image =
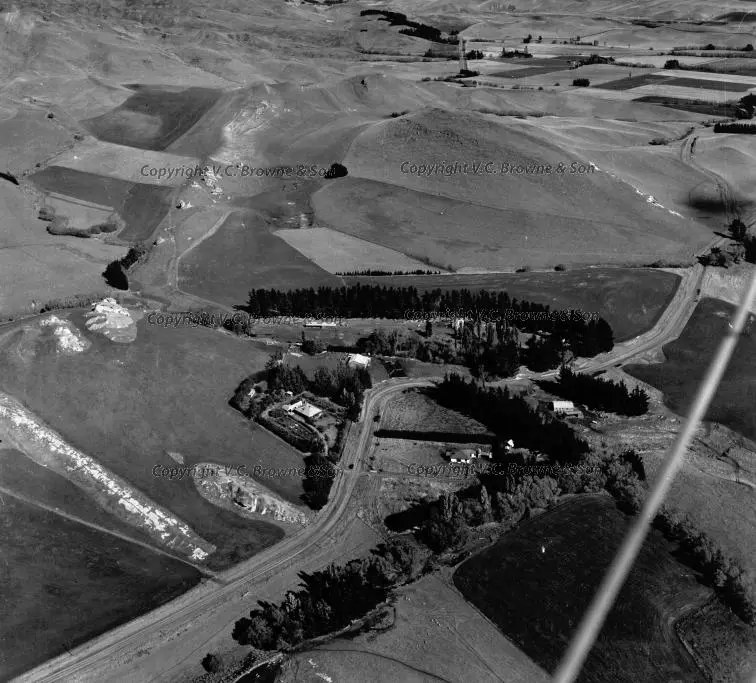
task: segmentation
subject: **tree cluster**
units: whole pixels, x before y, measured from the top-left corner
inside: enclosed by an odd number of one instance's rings
[[[714,125],[713,131],[716,133],[726,133],[749,134],[756,134],[756,125],[749,123],[739,123],[735,122],[721,123],[719,122]]]
[[[575,78],[577,79],[573,79],[572,85],[574,86],[583,87],[588,87],[590,84],[590,80],[587,78]]]
[[[440,404],[468,415],[482,423],[504,441],[512,439],[520,446],[549,455],[555,463],[577,463],[589,449],[588,444],[576,435],[569,425],[548,415],[544,415],[535,410],[520,396],[512,396],[507,388],[482,388],[473,381],[468,382],[456,373],[451,373],[438,386],[435,396]]]
[[[524,470],[513,470],[509,476],[480,476],[481,484],[460,491],[443,493],[437,500],[427,504],[427,514],[417,537],[436,553],[456,549],[468,539],[470,528],[491,522],[496,522],[508,528],[529,517],[534,509],[549,508],[561,494],[594,493],[605,490],[612,494],[624,511],[634,515],[640,510],[644,495],[644,490],[633,462],[637,457],[633,450],[620,454],[591,454],[582,460],[579,468],[568,466],[550,469],[547,476],[536,476]]]
[[[532,58],[532,54],[526,51],[520,51],[516,49],[510,50],[503,48],[501,53],[500,53],[499,57],[504,59],[511,58]]]
[[[560,371],[557,384],[552,389],[558,395],[583,404],[591,408],[630,416],[646,414],[648,408],[649,398],[647,393],[638,386],[631,392],[624,383],[575,372],[564,365]]]
[[[473,291],[465,289],[444,291],[439,288],[421,293],[414,287],[391,287],[359,284],[338,288],[324,287],[286,291],[259,289],[250,291],[246,309],[253,316],[288,315],[306,317],[318,316],[405,319],[408,311],[433,317],[447,310],[451,315],[463,317],[481,331],[473,336],[487,340],[491,327],[482,327],[484,323],[492,323],[497,339],[510,343],[507,334],[515,321],[518,330],[539,335],[530,342],[526,354],[527,366],[534,370],[556,368],[563,362],[563,355],[566,350],[577,356],[590,357],[613,348],[613,334],[610,326],[603,318],[587,319],[579,315],[554,315],[548,306],[509,297],[506,292]]]
[[[360,16],[379,15],[381,19],[387,20],[391,26],[397,25],[409,27],[404,29],[400,29],[400,33],[418,37],[438,43],[450,43],[454,44],[458,43],[458,39],[453,36],[446,38],[442,38],[440,30],[431,26],[410,20],[404,14],[385,10],[364,10],[360,12]]]
[[[663,532],[667,538],[679,544],[684,561],[694,569],[701,572],[705,581],[715,589],[719,597],[737,616],[749,625],[756,625],[756,592],[745,571],[734,559],[725,555],[718,543],[705,533],[698,530],[687,515],[683,515],[664,505],[654,521],[655,526]]]
[[[304,458],[305,468],[305,476],[303,480],[303,490],[302,499],[312,510],[321,510],[328,501],[333,482],[335,478],[335,470],[330,459],[322,454],[315,453]]]
[[[473,60],[480,60],[484,59],[484,54],[482,51],[473,49],[468,51],[465,55],[466,59]]]
[[[392,539],[373,550],[370,556],[354,560],[342,565],[331,564],[327,569],[310,574],[300,573],[301,587],[295,591],[289,591],[283,601],[277,604],[263,601],[258,602],[259,607],[235,623],[232,636],[240,645],[250,645],[262,650],[275,650],[293,647],[307,640],[342,629],[386,600],[393,588],[419,577],[427,568],[428,552],[407,539]]]
[[[310,355],[316,355],[326,350],[327,346],[323,340],[306,338],[303,331],[302,336],[301,351]]]
[[[110,262],[103,273],[103,276],[108,284],[116,289],[128,290],[129,287],[127,274],[127,270],[135,264],[147,253],[148,249],[145,244],[141,243],[132,246],[124,257]]]

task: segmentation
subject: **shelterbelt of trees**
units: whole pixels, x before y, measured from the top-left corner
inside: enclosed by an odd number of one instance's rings
[[[590,357],[613,349],[614,340],[611,326],[601,317],[589,318],[575,311],[552,311],[549,306],[511,298],[504,292],[437,289],[420,294],[416,288],[357,284],[340,288],[324,287],[286,291],[259,289],[251,291],[246,308],[250,318],[247,323],[234,323],[234,332],[251,334],[255,319],[272,316],[406,319],[462,319],[466,324],[455,334],[454,344],[431,338],[428,330],[423,343],[417,334],[407,336],[401,346],[396,343],[398,333],[383,340],[378,332],[363,342],[363,348],[379,354],[400,350],[405,355],[428,361],[440,361],[464,364],[481,376],[511,377],[522,363],[536,372],[554,369],[573,356]],[[518,340],[518,331],[532,334],[525,347]]]

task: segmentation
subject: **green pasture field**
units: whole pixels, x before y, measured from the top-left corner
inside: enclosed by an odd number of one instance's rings
[[[663,347],[666,362],[657,364],[624,366],[624,371],[656,387],[664,393],[666,406],[681,415],[686,414],[717,346],[726,335],[735,309],[732,305],[716,299],[705,298],[699,304],[679,338]],[[756,438],[756,413],[753,408],[756,401],[756,339],[749,323],[747,333],[741,336],[736,350],[704,419],[719,422],[752,439]]]
[[[245,419],[227,403],[244,377],[261,370],[270,353],[259,344],[206,328],[166,328],[147,324],[146,316],[139,323],[137,339],[133,344],[114,344],[98,334],[83,332],[93,346],[82,354],[65,355],[39,348],[33,362],[24,362],[17,354],[16,344],[0,345],[0,385],[75,446],[90,455],[183,519],[201,536],[219,547],[209,560],[210,567],[227,566],[252,555],[282,538],[281,529],[269,523],[248,520],[216,507],[202,497],[187,476],[179,480],[153,475],[154,466],[176,466],[167,451],[180,452],[187,466],[208,462],[232,466],[245,465],[249,472],[258,464],[265,467],[300,467],[301,455],[271,434]],[[281,478],[265,484],[287,500],[298,503],[302,490],[299,478]],[[83,331],[84,315],[75,311],[70,318]]]
[[[630,519],[617,509],[611,498],[603,496],[580,496],[523,524],[491,547],[462,564],[454,576],[454,583],[473,604],[498,625],[503,633],[544,669],[553,672],[630,524]],[[580,680],[586,683],[638,683],[668,683],[674,680],[696,683],[706,680],[671,628],[675,618],[692,606],[703,604],[712,592],[698,583],[693,573],[677,562],[671,554],[673,547],[653,529],[581,672]]]
[[[622,341],[638,335],[653,326],[674,295],[679,283],[679,276],[658,269],[594,268],[555,272],[537,272],[470,275],[464,274],[408,276],[345,277],[346,284],[363,283],[400,287],[414,286],[421,292],[438,288],[443,290],[466,289],[473,291],[483,289],[494,292],[505,291],[510,297],[548,305],[554,310],[571,308],[604,317],[613,329],[616,341]]]

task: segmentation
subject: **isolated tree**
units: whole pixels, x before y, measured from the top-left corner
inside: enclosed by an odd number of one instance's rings
[[[433,327],[432,329],[432,324],[430,320],[426,320],[425,327],[425,334],[426,338],[430,338],[432,335]]]
[[[335,161],[326,172],[324,176],[326,179],[330,179],[343,177],[348,175],[347,168],[343,165]]]
[[[201,664],[206,671],[210,673],[217,673],[221,668],[221,663],[219,658],[215,654],[209,653],[202,660]]]

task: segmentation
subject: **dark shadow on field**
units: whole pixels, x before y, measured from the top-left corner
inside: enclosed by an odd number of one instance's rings
[[[147,150],[162,151],[184,134],[211,108],[222,94],[220,90],[197,87],[179,89],[166,86],[155,86],[129,85],[136,92],[117,108],[103,115],[82,121],[83,125],[100,140]]]

